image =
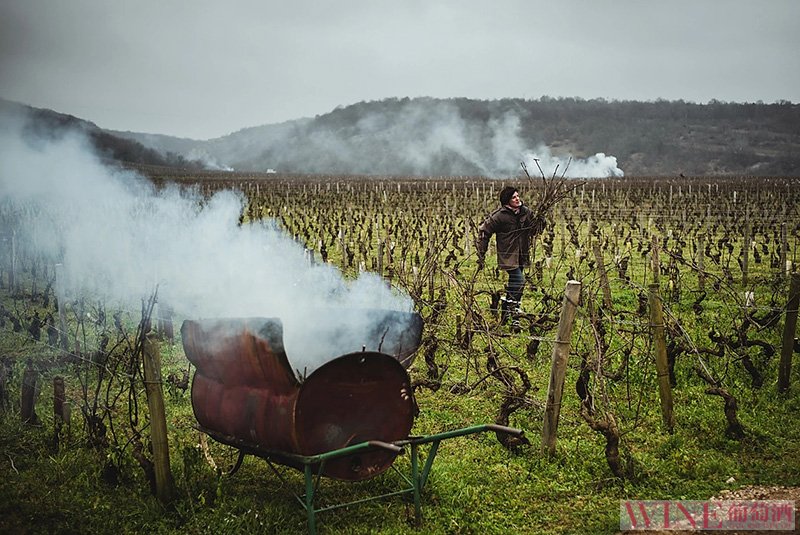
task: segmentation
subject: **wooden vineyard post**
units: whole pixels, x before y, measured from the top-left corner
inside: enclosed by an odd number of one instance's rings
[[[599,243],[595,242],[592,246],[593,253],[595,258],[603,292],[603,301],[604,307],[609,313],[612,309],[612,296],[608,276],[604,262],[603,254]]]
[[[473,225],[471,219],[465,219],[464,234],[464,254],[465,258],[470,258],[471,254],[471,233],[470,231]]]
[[[157,326],[158,332],[162,339],[167,340],[170,344],[174,344],[174,334],[173,311],[172,307],[165,303],[160,302],[158,303]]]
[[[31,267],[31,292],[30,294],[32,297],[37,295],[37,264],[34,262]],[[46,279],[46,272],[45,274],[45,281]]]
[[[377,246],[377,254],[376,252],[377,260],[377,268],[376,270],[379,276],[383,276],[384,250],[384,240],[379,239]]]
[[[653,279],[654,283],[658,283],[660,280],[660,243],[658,237],[654,234],[652,237],[652,249],[651,253],[652,257],[652,261]]]
[[[670,381],[666,347],[665,330],[661,298],[659,294],[659,284],[649,284],[649,297],[650,319],[654,341],[656,366],[663,421],[670,434],[674,428],[673,402]]]
[[[55,264],[56,288],[56,296],[58,303],[58,309],[60,337],[59,337],[62,354],[66,355],[68,352],[67,325],[66,318],[66,301],[63,276],[63,264]]]
[[[165,414],[160,362],[158,346],[150,337],[146,335],[143,346],[144,379],[150,418],[151,439],[152,443],[157,497],[163,503],[168,503],[174,495],[174,484],[170,467],[168,441]]]
[[[790,385],[791,360],[794,348],[794,337],[796,330],[798,315],[798,308],[800,305],[800,273],[793,273],[791,277],[789,296],[785,319],[780,363],[779,366],[778,389],[781,392],[786,392]]]
[[[698,242],[696,255],[697,255],[698,283],[698,290],[701,292],[705,291],[705,268],[704,264],[705,250],[704,237],[701,233],[698,237]]]
[[[544,418],[542,434],[542,450],[551,455],[555,454],[557,435],[557,430],[559,418],[568,357],[570,349],[570,341],[581,290],[581,283],[574,280],[567,281],[558,327],[557,337],[554,343],[550,376]]]
[[[0,362],[0,416],[4,413],[8,404],[8,389],[6,383],[7,379],[7,373],[5,365],[1,360]],[[1,271],[0,273],[0,279],[2,276]]]
[[[38,418],[35,412],[35,398],[37,378],[37,371],[32,367],[32,362],[28,360],[23,376],[21,388],[21,403],[20,408],[21,420],[25,423],[34,424],[38,424]]]
[[[742,252],[742,285],[747,286],[748,282],[749,260],[751,245],[751,238],[752,228],[749,219],[745,223],[745,227],[744,242]]]
[[[778,268],[780,271],[782,276],[786,273],[788,256],[787,257],[788,247],[787,227],[786,223],[781,223],[781,234],[780,255],[780,259]]]
[[[64,422],[65,385],[63,377],[57,376],[53,378],[53,401],[54,423],[54,449],[57,451],[59,447],[59,442],[61,430]]]
[[[345,271],[347,266],[347,257],[345,239],[345,232],[343,227],[340,227],[338,235],[339,247],[341,255],[341,267],[342,271]]]
[[[12,295],[16,293],[16,264],[17,260],[16,256],[16,231],[12,231],[11,238],[11,256],[10,260],[9,283],[9,291]]]
[[[428,260],[433,257],[438,258],[438,251],[435,251],[433,246],[435,242],[434,229],[433,224],[429,223],[427,228],[428,234]],[[433,269],[429,269],[428,276],[429,276],[428,283],[428,290],[430,302],[435,301],[435,275],[437,271],[436,266],[437,262],[434,260]]]

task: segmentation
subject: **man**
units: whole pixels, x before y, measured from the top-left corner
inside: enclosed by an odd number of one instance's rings
[[[531,238],[544,230],[545,221],[542,216],[537,216],[524,204],[516,187],[506,186],[501,191],[499,197],[501,206],[488,215],[479,228],[477,243],[478,259],[478,268],[483,269],[491,235],[496,234],[498,267],[508,272],[507,295],[502,301],[501,312],[501,321],[505,322],[509,315],[519,310],[524,286],[523,268],[530,265],[530,251]]]

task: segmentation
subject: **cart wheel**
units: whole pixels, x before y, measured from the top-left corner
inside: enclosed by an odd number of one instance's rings
[[[207,436],[204,432],[199,432],[199,442],[205,458],[208,463],[214,470],[226,475],[230,476],[236,473],[242,464],[245,453],[238,448],[221,443],[214,440],[209,441]]]

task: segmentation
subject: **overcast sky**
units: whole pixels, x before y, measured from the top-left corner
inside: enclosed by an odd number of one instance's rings
[[[710,101],[800,101],[800,0],[646,1],[642,0],[546,1],[520,0],[389,0],[225,0],[0,0],[0,97],[82,117],[105,128],[176,135],[206,140],[247,127],[327,113],[337,106],[392,97],[538,98],[543,95],[614,99]]]

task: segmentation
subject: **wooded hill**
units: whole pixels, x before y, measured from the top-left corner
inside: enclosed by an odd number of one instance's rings
[[[800,175],[800,105],[787,102],[768,104],[714,102],[697,104],[681,101],[636,102],[543,97],[537,100],[512,99],[490,100],[417,98],[387,99],[344,106],[314,118],[244,129],[224,137],[203,142],[162,138],[159,142],[132,136],[147,146],[208,159],[237,170],[287,172],[440,175],[498,175],[519,173],[520,152],[539,152],[546,145],[554,156],[584,158],[600,153],[614,156],[625,175],[715,175],[719,174]]]
[[[60,138],[69,133],[77,133],[86,137],[101,158],[122,162],[160,166],[203,169],[202,163],[190,161],[176,153],[155,147],[148,147],[127,136],[119,136],[102,129],[92,122],[69,115],[46,109],[36,108],[10,101],[0,99],[0,127],[16,123],[20,124],[22,136],[33,143],[43,140]]]
[[[616,164],[627,176],[678,175],[800,175],[800,105],[784,101],[770,104],[710,102],[706,104],[661,100],[653,102],[591,100],[543,97],[537,100],[515,99],[494,100],[414,98],[393,98],[342,106],[326,114],[275,124],[246,128],[223,137],[202,141],[152,134],[101,130],[92,123],[46,110],[34,110],[41,132],[74,121],[82,123],[103,154],[122,161],[195,168],[202,162],[207,168],[262,172],[398,175],[470,175],[503,176],[518,174],[524,153],[545,160],[551,155],[563,162],[570,156],[576,161],[599,154],[616,157]]]

